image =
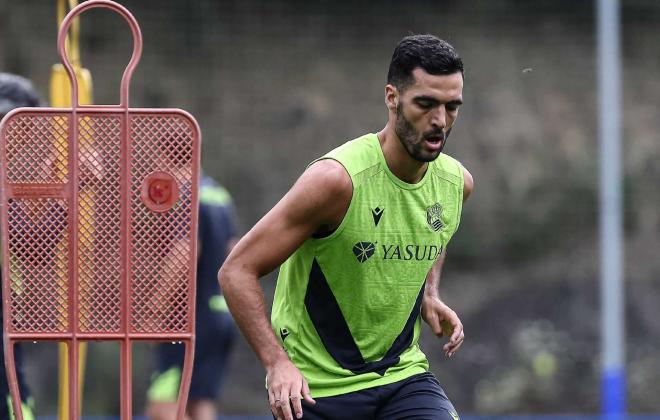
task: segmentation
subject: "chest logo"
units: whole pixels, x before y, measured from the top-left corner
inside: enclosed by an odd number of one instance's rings
[[[426,212],[427,216],[427,222],[429,226],[433,231],[437,232],[444,228],[444,225],[441,219],[442,215],[442,206],[438,203],[436,203],[431,206],[427,208]]]
[[[377,208],[371,210],[372,212],[373,219],[375,224],[375,226],[377,226],[383,214],[384,210],[384,208],[382,209],[378,207],[375,207]]]
[[[357,242],[353,248],[353,252],[358,261],[362,263],[366,261],[371,257],[372,257],[375,251],[375,244],[370,242]]]

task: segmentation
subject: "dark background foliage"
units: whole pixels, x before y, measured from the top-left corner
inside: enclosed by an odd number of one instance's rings
[[[185,108],[197,117],[203,131],[205,171],[227,186],[235,200],[243,233],[278,200],[310,161],[345,141],[382,128],[387,117],[382,97],[387,68],[395,42],[408,33],[434,33],[451,42],[463,56],[466,69],[464,105],[447,149],[473,173],[477,187],[464,210],[462,225],[451,244],[442,282],[442,296],[463,317],[467,338],[462,350],[449,362],[441,356],[441,345],[426,328],[421,342],[437,376],[460,411],[477,413],[594,412],[599,407],[599,312],[598,255],[598,163],[595,13],[594,2],[537,0],[407,1],[303,1],[124,0],[142,26],[144,53],[132,84],[132,106]],[[652,0],[623,0],[623,95],[622,112],[625,180],[626,324],[629,406],[633,412],[660,412],[659,316],[658,312],[660,264],[657,257],[660,234],[659,194],[660,164],[658,99],[660,95],[660,3]],[[27,75],[47,95],[50,65],[56,62],[55,0],[1,1],[0,6],[0,70]],[[121,19],[105,11],[91,11],[82,21],[83,63],[93,71],[96,103],[117,103],[119,77],[130,55],[131,35]],[[226,413],[267,413],[261,366],[242,338],[234,354],[221,405]],[[96,344],[90,351],[84,412],[118,414],[118,359],[116,345]],[[28,369],[42,415],[55,413],[55,346],[28,345]],[[135,410],[142,411],[150,362],[146,345],[135,351]],[[263,279],[268,299],[272,298],[274,275]]]

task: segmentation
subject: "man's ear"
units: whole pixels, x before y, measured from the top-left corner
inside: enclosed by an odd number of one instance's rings
[[[397,107],[399,98],[399,94],[397,88],[390,84],[385,85],[385,101],[387,108],[391,111],[395,112]]]

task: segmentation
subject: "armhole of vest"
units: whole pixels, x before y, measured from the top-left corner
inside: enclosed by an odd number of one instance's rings
[[[317,162],[323,160],[330,159],[335,161],[339,163],[344,169],[348,175],[351,181],[352,189],[351,199],[349,203],[349,206],[339,226],[332,232],[329,235],[321,237],[315,237],[311,236],[310,239],[313,241],[317,241],[316,243],[323,241],[329,241],[337,237],[343,230],[346,224],[346,221],[349,217],[352,211],[355,193],[355,184],[353,178],[348,169],[342,162],[335,158],[331,156],[324,156],[311,162],[308,167]]]
[[[452,158],[456,164],[460,181],[459,186],[459,194],[457,218],[456,226],[452,235],[453,236],[455,234],[459,227],[462,215],[462,210],[464,199],[464,189],[465,185],[464,170],[462,164],[456,159]]]

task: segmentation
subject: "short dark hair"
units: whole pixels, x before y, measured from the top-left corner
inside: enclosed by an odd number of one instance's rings
[[[0,118],[16,107],[37,107],[42,105],[40,97],[29,80],[17,75],[6,73],[0,73]]]
[[[432,35],[412,35],[404,37],[396,46],[390,64],[387,79],[387,83],[402,91],[414,82],[413,71],[417,68],[421,68],[428,73],[434,75],[446,75],[460,72],[462,76],[464,72],[462,60],[453,47],[447,42]]]

